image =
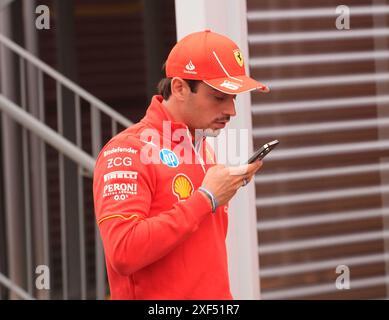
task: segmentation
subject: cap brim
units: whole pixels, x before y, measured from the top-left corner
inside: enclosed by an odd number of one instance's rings
[[[207,84],[213,88],[224,93],[229,94],[237,94],[250,91],[257,90],[264,93],[267,93],[271,90],[267,86],[247,76],[236,76],[232,77],[227,77],[208,80],[202,80]]]

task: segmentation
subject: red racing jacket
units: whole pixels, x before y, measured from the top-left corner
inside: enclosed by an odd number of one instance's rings
[[[94,201],[96,217],[104,247],[108,277],[112,299],[232,299],[229,284],[225,239],[227,231],[228,215],[228,206],[220,206],[213,214],[210,202],[198,189],[201,185],[206,172],[215,162],[214,153],[203,137],[195,145],[186,125],[175,122],[162,103],[162,96],[154,96],[145,116],[140,122],[128,128],[110,140],[104,147],[97,158],[93,184]]]

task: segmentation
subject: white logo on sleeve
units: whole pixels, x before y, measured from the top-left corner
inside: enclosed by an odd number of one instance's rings
[[[104,158],[105,157],[114,153],[126,153],[137,154],[138,150],[131,147],[127,148],[115,147],[108,150],[104,151],[103,156],[104,154]]]
[[[137,178],[138,172],[132,171],[115,171],[104,175],[104,182],[106,182],[113,179],[126,179],[137,180]]]
[[[103,197],[122,195],[127,198],[129,194],[132,195],[136,195],[137,193],[137,183],[115,183],[113,184],[109,184],[104,186]]]
[[[129,157],[123,157],[125,158],[119,157],[114,157],[116,158],[111,158],[107,160],[107,166],[108,170],[110,168],[122,166],[131,166],[132,164],[132,159]]]

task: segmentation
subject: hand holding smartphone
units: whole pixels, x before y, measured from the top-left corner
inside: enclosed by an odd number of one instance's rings
[[[279,144],[279,142],[278,140],[274,140],[270,142],[269,142],[264,145],[254,153],[246,163],[247,164],[253,163],[253,162],[257,160],[261,160],[272,150]]]

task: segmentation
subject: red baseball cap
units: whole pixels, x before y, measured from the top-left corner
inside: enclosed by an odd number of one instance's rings
[[[234,94],[256,90],[263,92],[270,92],[269,88],[265,85],[247,76],[245,72],[245,68],[243,56],[238,46],[230,39],[222,35],[208,30],[197,32],[188,35],[182,39],[174,46],[169,55],[166,62],[166,75],[168,78],[179,77],[184,79],[201,80],[215,89],[228,94]]]

